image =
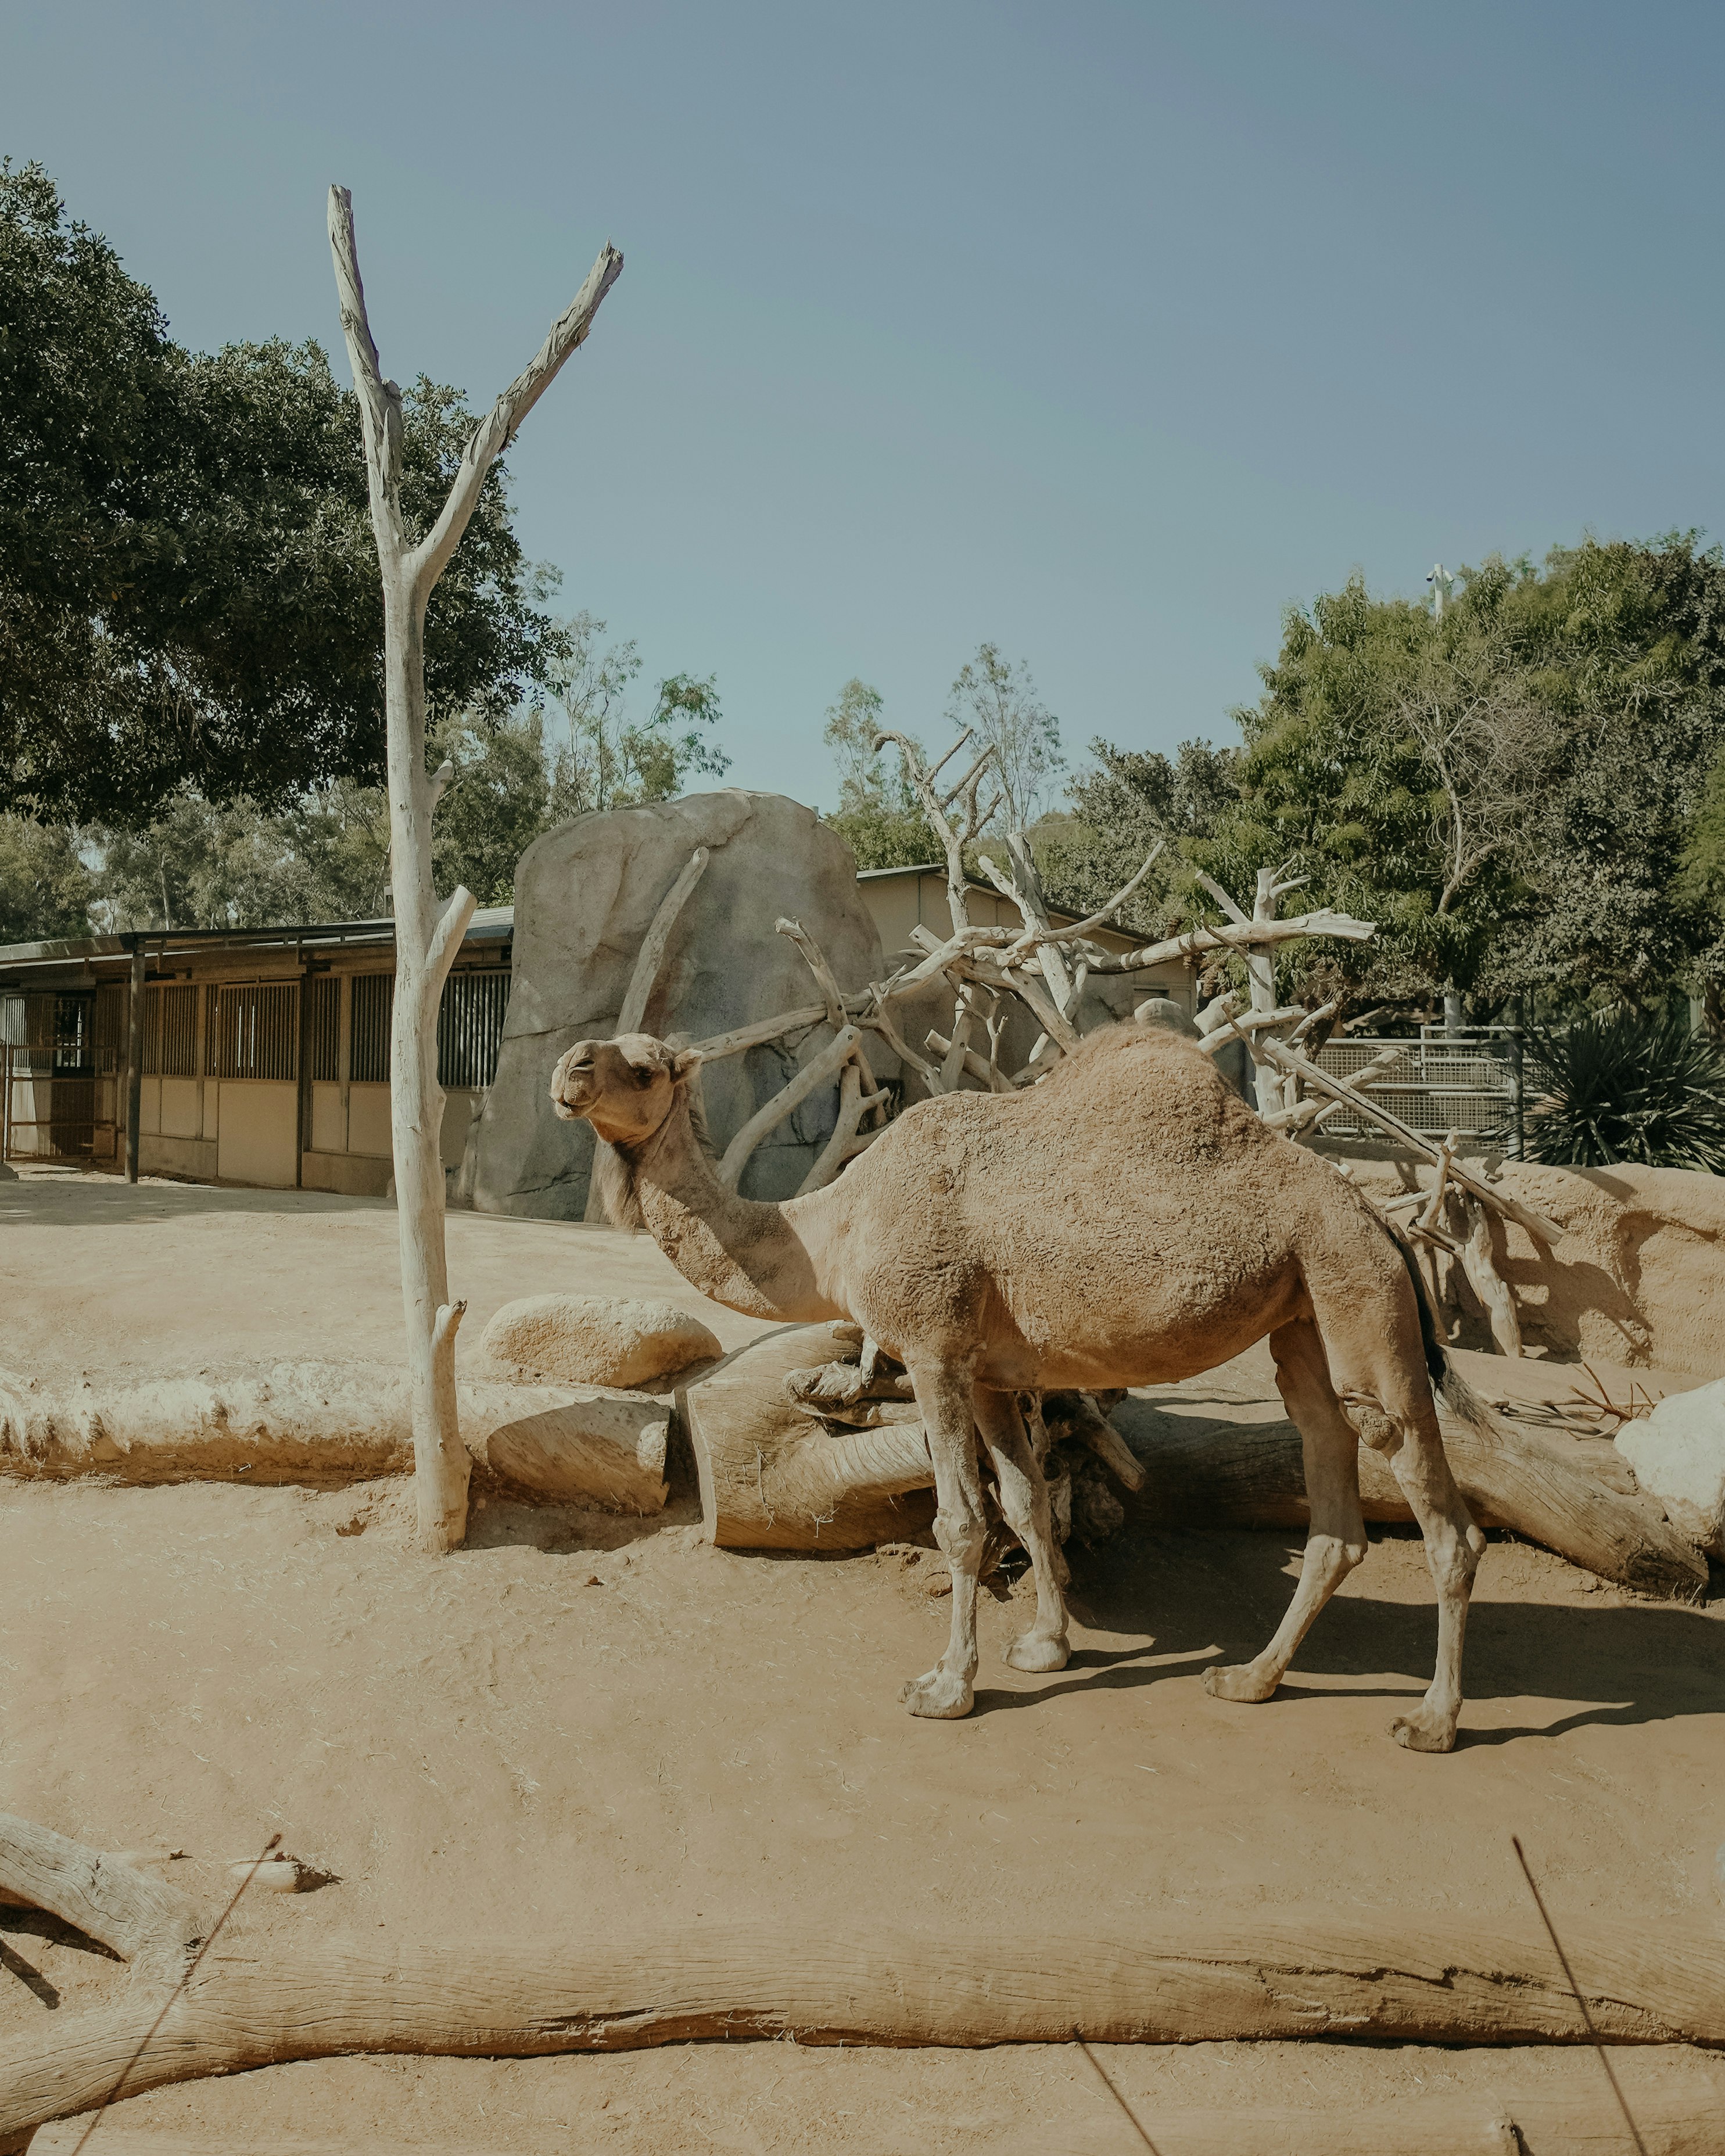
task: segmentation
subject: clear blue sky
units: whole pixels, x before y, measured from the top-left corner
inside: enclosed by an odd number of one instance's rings
[[[933,737],[951,676],[983,638],[1029,661],[1074,751],[1096,732],[1137,747],[1221,734],[1276,644],[1281,609],[1362,569],[1374,588],[1415,593],[1430,563],[1682,525],[1721,530],[1725,10],[1712,5],[1107,4],[614,5],[9,4],[0,10],[0,148],[47,163],[77,213],[107,233],[193,345],[280,334],[340,346],[323,218],[328,181],[352,187],[374,327],[390,372],[429,372],[486,402],[531,353],[608,236],[628,259],[591,341],[527,424],[511,458],[524,542],[565,572],[564,598],[639,639],[649,673],[717,671],[737,781],[830,800],[821,715],[852,673],[881,689],[891,721]]]

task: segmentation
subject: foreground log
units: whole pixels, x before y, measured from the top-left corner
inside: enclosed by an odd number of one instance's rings
[[[1656,1498],[1638,1488],[1632,1470],[1612,1445],[1498,1422],[1496,1442],[1444,1416],[1444,1443],[1456,1482],[1480,1525],[1511,1528],[1599,1575],[1650,1594],[1686,1601],[1705,1595],[1707,1561]],[[1300,1433],[1286,1419],[1241,1424],[1179,1412],[1177,1400],[1149,1401],[1128,1396],[1111,1416],[1147,1471],[1146,1488],[1129,1502],[1130,1515],[1147,1523],[1260,1527],[1304,1526],[1307,1517]],[[1363,1445],[1359,1452],[1362,1503],[1368,1521],[1407,1522],[1413,1517],[1389,1464]]]
[[[1454,2094],[1345,2111],[1260,2107],[1180,2109],[1134,2104],[1133,2114],[1158,2156],[1624,2156],[1630,2144],[1603,2076],[1577,2071],[1575,2087],[1568,2094],[1511,2097]],[[104,2123],[100,2156],[480,2156],[474,2144],[411,2143],[367,2138],[318,2141],[276,2137],[236,2143],[231,2137],[129,2130]],[[1684,2102],[1664,2097],[1637,2097],[1633,2109],[1647,2156],[1718,2156],[1717,2110],[1705,2101]],[[42,2129],[30,2144],[29,2156],[73,2156],[84,2124],[70,2122]],[[1098,2083],[1094,2116],[1101,2120],[1118,2109]],[[1122,2118],[1121,2148],[1134,2146]],[[1099,2055],[1111,2075],[1111,2056]]]
[[[407,1375],[372,1364],[290,1363],[254,1371],[53,1391],[0,1371],[0,1475],[47,1480],[93,1476],[133,1485],[207,1480],[333,1484],[408,1471],[414,1464],[413,1396]],[[506,1481],[539,1496],[612,1510],[648,1513],[663,1509],[669,1416],[665,1404],[648,1396],[588,1387],[462,1381],[458,1387],[462,1434],[469,1455]]]
[[[786,1327],[752,1343],[679,1395],[679,1409],[693,1450],[699,1477],[706,1539],[726,1548],[860,1549],[926,1530],[933,1519],[932,1465],[914,1403],[906,1404],[903,1419],[833,1434],[793,1403],[783,1382],[791,1373],[840,1358],[848,1343],[832,1326]]]
[[[1117,1936],[1026,1934],[1021,1927],[951,1933],[790,1924],[630,1928],[617,1938],[531,1942],[516,1935],[382,1948],[372,1938],[282,1944],[228,1938],[193,1969],[203,1922],[176,1888],[25,1820],[0,1814],[0,1883],[108,1947],[132,1966],[120,1999],[0,2044],[0,2145],[105,2101],[126,2069],[125,2093],[292,2060],[370,2052],[491,2056],[633,2049],[700,2039],[789,2038],[803,2043],[973,2046],[1009,2042],[1158,2042],[1328,2036],[1407,2043],[1563,2043],[1584,2041],[1575,2003],[1536,1920],[1491,1927],[1416,1915],[1348,1924],[1327,1911],[1137,1926]],[[1725,1943],[1711,1927],[1565,1923],[1565,1944],[1599,2035],[1608,2042],[1725,2045]],[[138,2049],[180,1984],[156,2037]]]

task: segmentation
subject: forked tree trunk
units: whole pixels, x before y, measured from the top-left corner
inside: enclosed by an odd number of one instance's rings
[[[593,315],[622,268],[622,255],[608,245],[534,360],[475,428],[437,522],[417,543],[410,538],[402,510],[403,416],[400,389],[383,377],[367,319],[348,191],[331,187],[328,222],[343,328],[362,414],[371,511],[382,583],[392,886],[396,928],[397,967],[391,1053],[392,1133],[413,1419],[419,1542],[431,1553],[454,1548],[465,1536],[470,1461],[460,1441],[454,1373],[456,1332],[465,1304],[449,1301],[443,1224],[444,1185],[440,1142],[444,1096],[436,1076],[436,1027],[442,986],[475,908],[472,894],[459,887],[439,916],[432,879],[432,818],[452,772],[447,764],[433,778],[425,772],[424,616],[429,596],[466,527],[491,464],[590,328]]]

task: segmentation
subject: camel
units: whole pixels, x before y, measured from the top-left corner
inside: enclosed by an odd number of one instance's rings
[[[1434,1386],[1469,1419],[1484,1412],[1447,1367],[1409,1256],[1365,1199],[1328,1163],[1271,1132],[1189,1040],[1163,1027],[1126,1024],[1089,1035],[1033,1089],[1010,1094],[957,1091],[914,1105],[829,1186],[780,1204],[749,1201],[721,1185],[706,1147],[694,1054],[643,1034],[578,1042],[557,1063],[550,1092],[560,1116],[587,1120],[610,1149],[599,1168],[612,1219],[649,1229],[686,1280],[717,1301],[750,1316],[793,1322],[851,1319],[906,1365],[923,1414],[937,1486],[936,1537],[952,1568],[951,1637],[940,1661],[901,1694],[913,1715],[954,1719],[971,1711],[978,1659],[974,1612],[987,1527],[976,1436],[988,1449],[1002,1513],[1030,1557],[1035,1618],[1005,1655],[1018,1671],[1054,1671],[1069,1660],[1066,1614],[1046,1491],[1015,1395],[1062,1389],[1091,1391],[1178,1381],[1217,1366],[1268,1335],[1282,1398],[1301,1435],[1311,1522],[1298,1585],[1281,1625],[1253,1661],[1205,1672],[1210,1694],[1241,1703],[1268,1701],[1328,1596],[1368,1552],[1357,1476],[1359,1440],[1386,1454],[1421,1528],[1440,1612],[1435,1671],[1421,1703],[1393,1723],[1395,1739],[1417,1752],[1452,1748],[1461,1703],[1461,1662],[1469,1593],[1484,1542],[1450,1475],[1434,1408]]]

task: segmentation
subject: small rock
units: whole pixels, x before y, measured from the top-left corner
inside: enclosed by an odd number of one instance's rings
[[[494,1362],[566,1382],[635,1389],[722,1354],[721,1343],[705,1325],[668,1300],[548,1294],[513,1301],[497,1312],[486,1328],[480,1345]]]
[[[1656,1404],[1649,1415],[1624,1425],[1615,1439],[1616,1449],[1630,1465],[1640,1486],[1661,1500],[1673,1523],[1710,1555],[1725,1560],[1725,1378],[1667,1397]]]

